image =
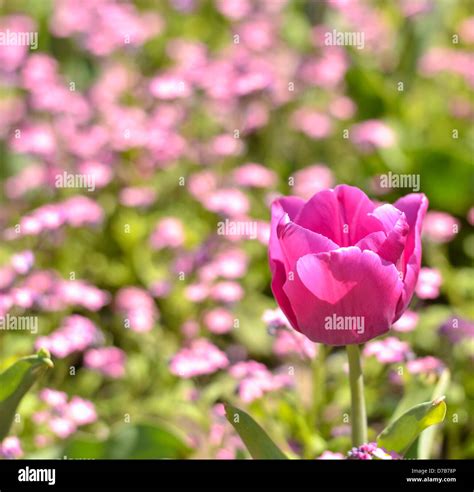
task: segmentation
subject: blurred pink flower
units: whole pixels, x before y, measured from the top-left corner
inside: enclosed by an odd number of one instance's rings
[[[234,188],[223,188],[210,193],[204,198],[204,205],[208,210],[230,216],[231,217],[236,217],[241,216],[247,213],[250,207],[249,201],[246,195],[238,189]]]
[[[94,404],[90,401],[81,398],[75,395],[70,401],[67,406],[66,413],[67,417],[78,426],[86,425],[95,422],[97,419],[97,415],[96,410]]]
[[[436,75],[441,72],[450,72],[461,76],[471,87],[474,86],[474,56],[471,52],[448,48],[432,47],[424,54],[420,60],[419,65],[420,72],[426,76]]]
[[[225,278],[230,279],[242,278],[246,274],[248,267],[248,258],[246,253],[239,249],[230,249],[220,253],[216,256],[214,261],[217,272],[218,275]]]
[[[216,283],[211,289],[210,292],[210,296],[213,300],[222,302],[227,303],[232,303],[240,301],[244,296],[244,291],[242,287],[239,283],[232,281],[224,281]]]
[[[203,319],[204,325],[208,328],[210,332],[217,334],[222,334],[227,333],[233,329],[234,317],[231,312],[224,308],[218,307],[220,308],[215,308],[206,312]]]
[[[66,405],[68,397],[66,393],[61,391],[56,390],[49,388],[45,388],[40,391],[39,395],[40,399],[44,402],[49,406],[53,408],[62,408]]]
[[[264,393],[281,389],[293,385],[292,379],[289,375],[284,373],[276,374],[272,374],[264,364],[254,361],[243,361],[236,364],[230,368],[229,373],[235,378],[240,381],[238,387],[238,392],[240,397],[245,403],[249,403],[263,396]]]
[[[125,372],[125,364],[126,356],[124,351],[116,347],[102,347],[104,348],[90,349],[84,354],[84,362],[85,366],[91,369],[95,369],[106,376],[113,378],[120,378],[124,376]]]
[[[171,74],[162,74],[152,79],[150,86],[150,90],[153,96],[159,99],[166,100],[189,97],[191,94],[191,89],[186,80],[179,76]]]
[[[33,252],[30,250],[27,250],[14,254],[11,259],[11,265],[17,274],[24,275],[28,273],[32,267],[34,263],[35,258]]]
[[[277,176],[275,172],[266,168],[260,164],[254,163],[247,163],[234,170],[233,177],[235,183],[241,186],[268,188],[275,186],[277,180]]]
[[[151,331],[159,317],[159,312],[152,297],[146,290],[136,287],[123,287],[118,292],[116,296],[116,306],[118,311],[124,316],[125,326],[136,332],[146,332]]]
[[[410,345],[406,342],[404,342],[395,337],[388,337],[382,340],[376,340],[368,342],[365,346],[362,354],[367,357],[375,356],[378,361],[383,364],[388,364],[401,362],[407,359],[411,354]]]
[[[339,119],[344,120],[349,119],[353,117],[356,111],[356,106],[354,102],[350,98],[343,96],[339,96],[331,102],[329,106],[329,110],[332,116]]]
[[[374,120],[368,120],[354,125],[350,132],[350,138],[362,151],[366,152],[371,150],[374,148],[385,148],[393,146],[397,140],[394,132],[387,124],[382,121],[373,119]]]
[[[323,113],[318,111],[305,108],[296,111],[292,117],[292,124],[296,129],[301,131],[311,138],[314,139],[321,139],[329,136],[332,130],[332,126],[331,119]]]
[[[220,13],[225,16],[232,20],[240,20],[244,18],[250,14],[252,10],[252,3],[248,0],[217,0],[216,6]]]
[[[325,46],[320,56],[312,58],[303,64],[301,71],[301,77],[306,83],[328,89],[333,89],[339,85],[343,80],[349,65],[347,56],[345,52],[341,47],[333,46],[329,47]]]
[[[49,335],[40,337],[36,340],[35,345],[36,349],[44,348],[50,351],[56,357],[63,358],[77,351],[83,351],[90,346],[99,342],[102,340],[101,332],[97,329],[93,322],[83,316],[74,314],[64,319],[60,328]]]
[[[78,169],[79,173],[83,175],[90,176],[96,188],[102,188],[108,184],[112,180],[113,176],[113,172],[112,167],[108,165],[101,162],[95,161],[84,161],[78,164]]]
[[[414,330],[417,324],[419,319],[419,315],[413,311],[407,310],[392,326],[392,330],[399,332],[409,332]]]
[[[434,299],[439,296],[440,292],[440,287],[442,284],[442,278],[441,273],[438,269],[434,268],[428,268],[425,267],[421,268],[415,290],[416,295],[421,299]]]
[[[60,416],[54,416],[49,420],[48,425],[50,429],[55,435],[61,439],[65,439],[74,433],[77,429],[76,424],[68,418]]]
[[[157,197],[157,193],[153,188],[149,187],[141,186],[143,187],[127,187],[121,190],[119,197],[119,200],[122,205],[129,207],[147,207],[153,204]]]
[[[174,217],[165,217],[157,223],[151,237],[150,241],[153,248],[157,250],[168,247],[173,248],[177,248],[183,245],[185,238],[185,234],[183,224],[180,220]]]
[[[188,348],[182,348],[172,359],[170,363],[170,371],[177,376],[184,378],[191,378],[197,376],[213,373],[228,366],[229,362],[225,353],[220,350],[208,340],[202,338],[192,341]]]
[[[419,358],[411,360],[407,362],[407,368],[410,373],[415,374],[435,372],[438,372],[445,367],[443,363],[440,359],[430,356],[426,356],[428,357]]]
[[[59,299],[67,305],[73,305],[82,306],[91,311],[98,311],[110,302],[110,295],[107,291],[99,289],[96,287],[82,280],[60,280],[55,287],[55,292]]]
[[[328,167],[323,164],[314,164],[296,172],[294,176],[293,189],[294,194],[307,200],[308,199],[318,192],[332,187],[334,183],[334,177],[332,172]]]
[[[20,442],[18,438],[14,436],[8,436],[4,440],[0,442],[0,457],[4,459],[19,459],[23,457],[23,451]]]
[[[345,459],[345,456],[341,453],[336,452],[332,452],[327,450],[322,453],[317,459],[320,460],[340,460]]]
[[[29,53],[30,47],[20,43],[16,43],[8,44],[3,41],[0,45],[0,72],[12,72],[20,68],[25,59]],[[7,33],[26,33],[37,32],[37,27],[35,22],[31,18],[24,15],[12,15],[8,16],[3,16],[0,20],[0,30],[7,39]]]
[[[435,211],[428,211],[424,220],[422,233],[429,239],[434,242],[443,243],[451,241],[459,231],[460,226],[459,221],[448,213]]]
[[[214,137],[210,145],[211,152],[218,156],[223,157],[239,155],[241,153],[243,146],[241,141],[232,135],[228,134],[224,134]]]
[[[275,340],[273,346],[273,351],[277,356],[282,357],[287,355],[296,354],[303,358],[307,358],[311,359],[315,357],[317,352],[317,348],[316,344],[312,342],[305,336],[293,330],[290,331],[285,329],[279,329],[276,331]]]

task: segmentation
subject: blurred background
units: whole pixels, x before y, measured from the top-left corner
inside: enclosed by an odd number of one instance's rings
[[[50,351],[56,367],[24,399],[9,436],[0,445],[0,456],[7,458],[249,458],[244,446],[225,419],[222,401],[246,409],[290,456],[305,458],[342,458],[350,448],[349,396],[345,350],[315,345],[291,330],[271,295],[267,250],[270,202],[282,193],[308,198],[318,191],[344,182],[362,188],[373,200],[391,202],[413,190],[427,194],[431,205],[423,229],[423,267],[412,304],[388,335],[367,343],[363,353],[371,441],[396,410],[446,393],[448,410],[444,425],[431,435],[430,456],[445,458],[473,458],[473,340],[474,254],[473,161],[474,11],[470,0],[334,1],[298,0],[4,0],[0,2],[0,226],[0,370],[43,346]],[[382,177],[411,176],[409,186],[383,185]]]

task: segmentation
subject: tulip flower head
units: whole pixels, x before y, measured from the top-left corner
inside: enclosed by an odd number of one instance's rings
[[[394,205],[373,203],[359,188],[339,184],[335,189],[321,191],[307,201],[294,197],[283,197],[273,202],[269,254],[272,276],[272,290],[279,305],[293,327],[313,341],[330,345],[360,344],[387,332],[405,311],[412,297],[420,270],[421,256],[421,227],[429,202],[423,194],[410,194],[398,200]]]

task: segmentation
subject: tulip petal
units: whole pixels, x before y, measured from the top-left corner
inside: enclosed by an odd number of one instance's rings
[[[304,205],[294,221],[301,226],[327,237],[340,246],[346,246],[353,245],[370,233],[383,230],[381,222],[369,214],[374,211],[374,204],[362,191],[357,188],[346,185],[339,185],[333,190],[325,190],[316,194]]]
[[[277,235],[277,227],[284,215],[288,214],[290,221],[294,219],[304,205],[304,200],[297,197],[283,197],[272,202],[271,215],[271,226],[269,246],[270,265],[273,272],[272,260],[279,260],[283,263],[284,258],[282,253]]]
[[[336,249],[338,249],[338,245],[329,239],[321,235],[304,228],[288,220],[286,215],[286,221],[284,216],[276,230],[280,241],[280,245],[286,259],[287,273],[292,270],[294,273],[297,260],[306,254],[326,252]]]
[[[283,286],[286,280],[285,259],[277,235],[277,227],[282,217],[288,214],[289,218],[294,218],[304,204],[303,200],[297,197],[283,197],[273,202],[271,213],[271,229],[269,247],[270,268],[272,273],[272,277],[271,288],[276,300],[283,312],[290,322],[296,329],[296,318],[289,301],[283,289]]]
[[[388,331],[395,315],[395,311],[403,286],[394,265],[385,263],[379,256],[371,251],[362,251],[356,247],[348,247],[325,253],[305,255],[297,261],[297,274],[294,281],[287,280],[283,289],[289,298],[298,323],[298,329],[313,341],[333,345],[360,344]],[[326,329],[326,322],[335,315],[343,318],[356,317],[364,322],[363,330],[352,329],[348,330]]]
[[[404,280],[404,288],[399,303],[395,321],[400,317],[410,302],[416,285],[421,264],[421,255],[422,251],[421,240],[421,235],[422,223],[428,207],[428,200],[424,194],[409,194],[397,201],[394,206],[405,214],[407,222],[410,228],[406,239],[405,249],[402,258],[402,269],[405,273]]]

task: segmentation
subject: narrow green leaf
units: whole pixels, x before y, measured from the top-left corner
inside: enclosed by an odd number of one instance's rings
[[[42,348],[36,355],[28,356],[20,359],[0,374],[0,442],[7,435],[14,417],[17,407],[23,397],[36,381],[48,368],[52,368],[53,364],[47,351]]]
[[[418,442],[417,451],[418,459],[427,459],[431,458],[431,454],[437,431],[436,427],[432,426],[420,435]],[[445,369],[441,375],[437,384],[433,392],[432,398],[435,399],[439,398],[446,393],[450,380],[450,373],[448,369]]]
[[[227,419],[232,425],[239,435],[246,446],[253,459],[288,459],[286,455],[278,448],[259,424],[254,421],[252,417],[243,411],[230,405],[225,405]]]
[[[438,424],[444,420],[446,413],[446,406],[443,396],[430,402],[426,402],[415,406],[406,412],[393,422],[380,433],[377,439],[378,446],[390,451],[394,451],[399,454],[403,455],[420,433],[430,426]]]

